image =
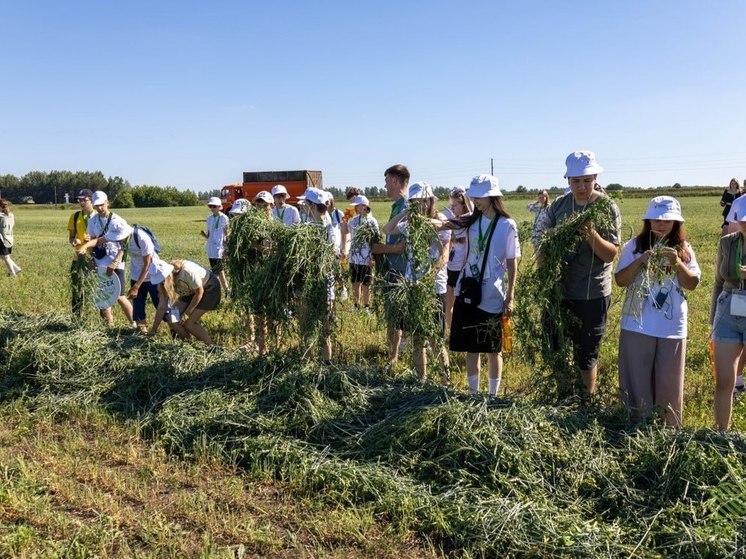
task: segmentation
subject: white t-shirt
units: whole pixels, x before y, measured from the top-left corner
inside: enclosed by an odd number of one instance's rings
[[[622,329],[660,338],[682,339],[687,337],[687,324],[688,306],[681,287],[675,274],[665,277],[662,284],[658,284],[655,277],[650,278],[650,288],[648,293],[635,293],[633,287],[628,287],[625,296],[625,307],[632,302],[627,299],[633,297],[645,297],[641,305],[641,312],[623,312],[621,323]],[[637,259],[642,257],[642,253],[634,254],[637,239],[633,238],[624,244],[616,269],[617,272],[624,269]],[[690,262],[683,264],[699,278],[701,273],[693,250],[687,242],[687,247],[691,256]],[[656,305],[656,299],[659,295],[661,303]],[[642,267],[638,274],[643,272]]]
[[[726,222],[731,223],[735,223],[739,221],[739,217],[746,215],[746,196],[743,195],[738,198],[734,200],[732,204],[728,214],[726,217]]]
[[[372,215],[368,214],[367,216],[363,216],[357,215],[350,219],[347,224],[350,241],[350,250],[348,256],[348,261],[350,264],[363,265],[368,265],[370,261],[370,255],[371,249],[369,245],[358,247],[354,247],[353,241],[355,237],[357,230],[362,223],[368,223],[378,231],[379,227],[377,221]]]
[[[451,230],[438,231],[437,238],[431,242],[429,256],[434,264],[439,258],[443,251],[447,249],[451,236]],[[447,290],[447,265],[445,265],[436,271],[435,280],[435,294],[444,294]],[[411,256],[407,255],[407,263],[405,273],[406,278],[412,280],[421,277],[422,273],[417,273],[412,267],[412,260]],[[400,235],[407,236],[407,222],[405,217],[397,226]],[[438,214],[438,219],[444,219],[443,214]]]
[[[341,211],[335,208],[328,213],[332,227],[334,236],[334,243],[337,249],[337,251],[340,255],[342,252],[342,231],[341,229],[343,221],[343,215]]]
[[[145,256],[149,256],[153,259],[157,258],[154,245],[150,236],[139,228],[135,226],[132,233],[129,244],[128,255],[130,262],[130,278],[134,281],[138,280],[143,268]],[[144,281],[151,281],[147,275]]]
[[[297,208],[291,205],[287,204],[282,208],[273,207],[272,214],[273,218],[287,226],[291,226],[301,222],[300,214]]]
[[[452,242],[448,261],[447,265],[447,269],[453,271],[461,271],[466,261],[468,249],[467,238],[467,233],[465,228],[451,230],[451,240]],[[455,214],[448,207],[443,213],[447,219],[456,219]],[[469,213],[458,217],[461,219],[468,217]]]
[[[489,313],[496,314],[502,312],[506,288],[504,276],[507,270],[507,260],[519,258],[521,254],[519,240],[515,221],[501,216],[495,223],[495,229],[489,244],[482,285],[482,296],[479,308]],[[479,243],[480,225],[485,244],[487,239],[491,218],[482,216],[467,230],[469,249],[466,265],[455,290],[456,295],[460,293],[461,280],[464,276],[478,278],[484,256],[479,250]]]
[[[207,257],[210,259],[219,259],[223,257],[227,235],[227,230],[230,218],[221,212],[216,215],[210,214],[206,220],[206,227],[208,236],[206,245]]]
[[[174,279],[174,289],[179,296],[187,296],[193,294],[200,286],[204,286],[207,282],[209,278],[209,271],[197,263],[185,259],[181,270]]]
[[[103,218],[100,214],[96,213],[89,218],[87,229],[87,233],[92,238],[102,237],[111,227],[127,227],[126,222],[122,217],[110,212],[111,220],[109,223],[109,216]],[[106,267],[113,262],[121,247],[121,242],[117,241],[106,241],[104,245],[106,254],[103,258],[99,259],[94,256],[94,261],[97,267]],[[122,260],[117,267],[117,269],[125,269],[125,264]]]

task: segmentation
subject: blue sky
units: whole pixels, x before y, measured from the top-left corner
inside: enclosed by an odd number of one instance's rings
[[[384,168],[399,162],[409,165],[413,178],[444,186],[467,183],[473,175],[490,171],[490,157],[501,185],[510,191],[521,183],[529,188],[562,185],[565,155],[577,149],[592,149],[605,169],[599,182],[644,186],[678,183],[725,185],[731,176],[746,178],[746,1],[511,2],[393,1],[244,2],[136,1],[0,2],[3,83],[0,89],[0,174],[22,175],[33,170],[98,170],[136,183],[205,190],[240,180],[244,170],[321,169],[326,186],[381,186]]]

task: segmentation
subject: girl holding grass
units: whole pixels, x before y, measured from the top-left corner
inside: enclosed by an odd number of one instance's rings
[[[452,232],[447,268],[447,282],[445,316],[447,328],[450,329],[455,296],[455,287],[465,264],[468,250],[466,229],[462,228]],[[468,217],[473,210],[473,204],[466,194],[466,188],[457,185],[450,193],[449,200],[449,207],[443,212],[448,219],[458,219]]]
[[[739,230],[721,237],[719,241],[715,283],[713,288],[710,314],[711,336],[713,340],[716,382],[714,402],[714,414],[716,427],[722,431],[727,430],[730,425],[736,376],[740,371],[739,363],[746,344],[746,267],[744,257],[744,240],[746,240],[746,214],[736,217]]]
[[[701,274],[693,249],[687,240],[680,203],[669,195],[652,198],[643,219],[642,231],[622,247],[615,276],[615,282],[626,290],[622,313],[618,360],[620,395],[626,408],[646,418],[654,406],[658,408],[661,418],[671,427],[681,427],[687,330],[687,302],[684,290],[692,290],[698,285]]]
[[[429,184],[425,182],[418,182],[409,186],[408,195],[408,208],[394,217],[382,228],[382,232],[387,235],[395,234],[403,235],[405,240],[400,245],[406,260],[406,269],[404,275],[405,285],[432,279],[436,307],[435,317],[439,332],[431,336],[430,343],[433,350],[439,357],[441,368],[441,384],[448,385],[449,358],[442,340],[445,330],[445,315],[448,247],[451,235],[450,230],[442,230],[439,234],[432,230],[431,222],[445,222],[446,216],[438,212],[435,206],[436,198]],[[425,347],[426,333],[413,331],[413,364],[419,380],[425,380],[427,376],[427,360]],[[418,241],[412,239],[418,234],[413,224],[415,214],[429,218],[425,225],[429,230],[427,252],[424,263],[417,251]],[[428,313],[426,308],[411,308],[404,311],[410,313]],[[403,325],[405,330],[409,321],[405,318]]]
[[[457,284],[449,343],[450,350],[467,353],[467,379],[470,391],[474,395],[479,393],[480,355],[486,353],[488,361],[488,396],[497,396],[502,374],[502,327],[501,318],[512,314],[517,268],[517,260],[521,255],[516,223],[505,210],[502,193],[499,188],[497,179],[490,175],[480,175],[473,178],[466,193],[473,201],[475,208],[471,214],[446,222],[441,226],[453,229],[465,229],[467,238],[467,258]]]
[[[347,223],[350,239],[350,246],[348,258],[351,278],[353,303],[356,310],[360,308],[361,300],[366,312],[370,312],[372,270],[373,258],[371,252],[371,245],[379,235],[378,223],[374,217],[370,214],[371,210],[368,198],[362,195],[358,195],[351,199],[350,207],[354,208],[355,215]]]

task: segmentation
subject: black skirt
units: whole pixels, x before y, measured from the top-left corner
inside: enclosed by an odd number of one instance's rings
[[[502,332],[501,321],[502,313],[489,313],[475,306],[463,302],[457,299],[454,304],[449,341],[449,350],[458,352],[479,353],[499,353],[501,349],[501,336]]]

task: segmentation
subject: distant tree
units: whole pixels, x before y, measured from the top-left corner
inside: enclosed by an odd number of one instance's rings
[[[527,192],[527,188],[526,187],[522,185],[518,185],[515,192],[518,193],[523,193]]]
[[[680,189],[682,187],[680,183],[676,182],[678,183],[673,184],[672,188],[676,189]]]
[[[338,199],[344,199],[344,191],[341,189],[337,187],[330,187],[326,190],[332,194],[333,198]]]
[[[620,191],[624,188],[621,184],[617,183],[613,183],[608,185],[604,188],[608,191]]]
[[[433,188],[433,192],[438,199],[443,200],[449,200],[451,188],[447,187],[439,186]]]
[[[206,200],[211,197],[219,197],[221,192],[220,188],[204,191],[198,191],[197,196],[200,200]]]
[[[112,201],[112,208],[134,208],[135,204],[131,189],[129,189],[120,191]]]

